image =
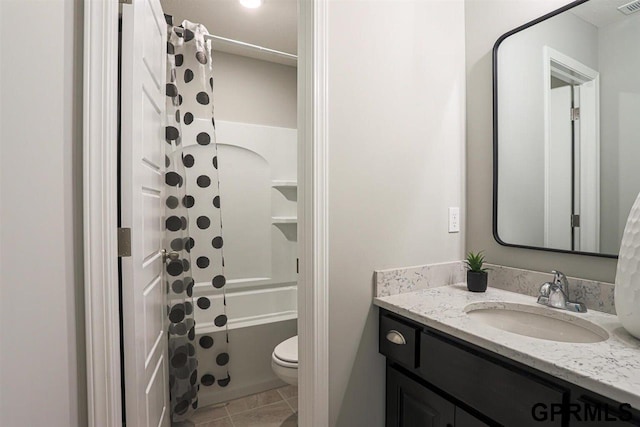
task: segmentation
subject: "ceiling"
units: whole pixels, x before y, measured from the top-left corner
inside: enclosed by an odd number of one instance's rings
[[[617,10],[617,7],[624,5],[630,2],[632,0],[590,0],[572,9],[571,12],[586,21],[599,28],[603,27],[628,18],[629,17]]]
[[[297,55],[297,0],[265,0],[263,5],[256,9],[248,9],[241,5],[238,0],[161,0],[164,12],[174,17],[174,23],[180,24],[184,19],[205,25],[211,34]]]

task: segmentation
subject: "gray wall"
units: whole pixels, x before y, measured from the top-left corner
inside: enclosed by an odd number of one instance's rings
[[[466,220],[467,250],[485,250],[489,262],[510,266],[545,271],[559,268],[569,275],[599,280],[614,281],[616,260],[504,247],[499,245],[492,236],[492,67],[491,49],[498,37],[516,27],[568,3],[566,1],[514,0],[465,0],[466,40],[467,122],[467,211]]]
[[[215,114],[216,120],[223,120],[291,128],[297,128],[297,68],[221,52],[213,52],[214,78]]]
[[[600,28],[599,33],[599,43],[601,82],[601,188],[601,250],[608,253],[618,253],[626,221],[633,203],[640,190],[640,169],[637,162],[640,157],[640,123],[637,118],[640,108],[640,80],[630,76],[636,76],[640,68],[640,58],[636,55],[628,53],[637,51],[635,44],[640,38],[640,13],[626,17],[623,21]]]
[[[82,94],[82,2],[70,0],[2,0],[0,18],[0,55],[2,66],[0,82],[0,280],[0,426],[17,426],[83,427],[87,425],[84,348],[82,272],[82,210],[81,206],[82,176],[81,150]]]
[[[377,351],[377,310],[372,306],[374,269],[378,269],[457,260],[462,257],[464,242],[461,234],[447,234],[447,208],[463,204],[464,97],[464,6],[462,1],[329,1],[329,59],[329,335],[329,366],[330,426],[377,427],[384,425],[384,359]]]

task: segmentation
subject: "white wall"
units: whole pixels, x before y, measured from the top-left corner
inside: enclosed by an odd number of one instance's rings
[[[545,137],[543,48],[548,46],[594,69],[598,70],[597,28],[574,15],[567,13],[552,18],[511,36],[504,40],[499,47],[499,61],[500,85],[498,89],[500,111],[499,146],[500,179],[499,186],[499,234],[504,242],[534,246],[544,246],[544,237]]]
[[[0,82],[0,160],[0,284],[2,296],[0,300],[0,426],[18,426],[83,427],[87,425],[85,384],[82,273],[81,162],[82,2],[69,0],[2,0],[0,19],[0,54],[3,67]]]
[[[297,68],[216,51],[213,54],[214,78],[215,116],[217,120],[223,120],[283,127],[296,128],[297,112]]]
[[[637,118],[640,113],[640,81],[636,78],[640,65],[639,55],[628,53],[637,51],[635,44],[640,38],[640,13],[627,17],[622,21],[600,28],[599,33],[599,43],[601,82],[601,166],[602,196],[601,205],[601,250],[607,253],[618,253],[623,232],[630,209],[640,189],[640,171],[637,160],[640,156],[640,123]]]
[[[462,257],[464,246],[462,234],[447,234],[447,208],[463,204],[464,102],[464,10],[462,1],[345,1],[329,1],[329,37],[328,41],[329,79],[329,282],[330,426],[375,427],[384,425],[384,358],[377,353],[378,311],[372,307],[374,269],[458,260]]]
[[[616,260],[505,247],[499,245],[492,236],[492,72],[491,51],[494,43],[504,33],[514,28],[566,4],[567,0],[465,0],[467,96],[467,186],[466,190],[467,206],[466,226],[467,250],[485,250],[489,262],[547,272],[557,267],[569,275],[598,280],[614,281]]]

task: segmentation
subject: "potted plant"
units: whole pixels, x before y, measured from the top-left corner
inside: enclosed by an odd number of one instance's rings
[[[487,284],[488,275],[487,270],[489,269],[483,267],[484,263],[484,256],[482,251],[475,253],[469,252],[465,261],[467,269],[467,287],[470,292],[486,292]]]

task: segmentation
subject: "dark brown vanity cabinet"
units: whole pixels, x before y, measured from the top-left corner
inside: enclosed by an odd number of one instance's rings
[[[638,412],[576,386],[468,343],[384,310],[380,311],[380,352],[387,357],[386,390],[386,427],[480,427],[489,426],[522,427],[546,426],[561,427],[588,426],[608,426],[627,427],[640,425]]]

